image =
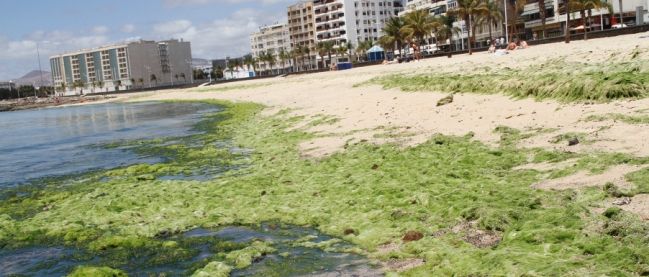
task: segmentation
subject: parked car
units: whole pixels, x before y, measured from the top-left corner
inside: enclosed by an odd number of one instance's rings
[[[431,55],[436,53],[440,51],[440,50],[436,45],[430,44],[432,45],[425,45],[421,47],[421,50],[422,54],[427,55]]]
[[[617,23],[619,24],[615,24],[610,27],[614,29],[624,28],[628,27],[627,25],[622,23]]]

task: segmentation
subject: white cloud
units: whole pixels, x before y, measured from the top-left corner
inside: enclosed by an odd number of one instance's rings
[[[110,40],[103,30],[93,28],[89,34],[74,34],[69,32],[59,31],[46,32],[42,31],[36,31],[27,35],[23,39],[11,40],[0,37],[0,69],[0,80],[10,79],[19,77],[30,71],[38,68],[38,61],[36,48],[38,43],[43,70],[49,71],[48,57],[54,55],[69,51],[85,48],[90,48],[109,43]],[[97,34],[96,30],[105,34]]]
[[[192,27],[192,22],[185,20],[175,20],[168,22],[160,23],[153,26],[154,33],[161,35],[168,35],[186,32],[190,28]]]
[[[97,34],[99,35],[108,33],[109,29],[108,27],[104,26],[97,26],[93,28],[92,29],[92,33]]]
[[[136,29],[135,25],[131,24],[126,24],[122,26],[121,31],[124,33],[133,33]]]
[[[187,20],[177,20],[158,24],[153,27],[154,33],[158,36],[157,39],[181,38],[192,43],[192,55],[197,58],[216,58],[228,56],[237,56],[249,53],[251,51],[249,37],[251,33],[257,31],[259,27],[265,24],[278,21],[280,18],[275,15],[265,14],[255,10],[245,9],[234,12],[227,18],[218,19],[204,24],[195,24]]]

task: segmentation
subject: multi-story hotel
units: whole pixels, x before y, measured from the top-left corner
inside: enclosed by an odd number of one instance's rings
[[[351,42],[354,46],[359,41],[377,41],[382,34],[382,29],[389,18],[396,16],[404,9],[403,1],[399,0],[314,0],[314,8],[316,32],[316,42],[325,41],[334,41],[337,47]],[[334,56],[334,63],[340,61],[346,61],[346,57]]]
[[[611,27],[611,25],[620,23],[620,14],[625,25],[637,24],[638,7],[641,7],[640,12],[646,11],[649,4],[649,0],[625,0],[621,1],[609,1],[615,14],[611,15],[608,9],[593,9],[590,23],[591,31],[603,30]],[[546,36],[550,37],[562,35],[565,31],[566,13],[566,0],[545,0],[546,16]],[[542,30],[538,0],[528,0],[525,5],[521,16],[525,23],[524,29],[540,38]],[[577,28],[583,24],[580,13],[574,11],[571,15],[571,28]],[[645,13],[644,17],[646,18],[649,13]],[[643,21],[646,19],[639,19]]]
[[[284,23],[280,23],[272,25],[260,27],[258,32],[251,34],[250,38],[253,57],[258,59],[264,53],[272,53],[275,57],[276,62],[271,69],[271,64],[262,60],[258,61],[258,71],[265,71],[269,70],[276,71],[278,70],[292,67],[292,63],[291,59],[287,59],[283,63],[280,57],[280,53],[283,51],[288,54],[291,50],[290,45],[289,31],[288,24]]]
[[[190,43],[176,40],[158,41],[139,41],[78,51],[50,57],[50,63],[54,85],[60,93],[69,94],[89,93],[166,86],[190,82],[192,75],[191,64],[192,60]]]
[[[316,45],[315,26],[314,5],[313,0],[303,1],[289,6],[287,14],[290,39],[290,45],[291,49],[295,49],[298,47],[302,47],[309,50],[309,54],[305,53],[300,57],[295,58],[297,67],[301,70],[310,70],[315,69],[317,65],[316,62],[317,54],[315,50]]]

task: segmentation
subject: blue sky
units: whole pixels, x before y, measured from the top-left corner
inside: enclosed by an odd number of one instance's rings
[[[43,70],[49,71],[48,57],[57,53],[124,41],[138,39],[153,39],[182,38],[192,42],[192,49],[194,58],[219,58],[244,54],[250,51],[249,34],[262,25],[284,20],[286,15],[286,6],[297,0],[109,0],[1,0],[0,4],[0,58],[0,81],[19,77],[30,71],[38,68],[38,60],[36,56],[36,45],[39,45]]]

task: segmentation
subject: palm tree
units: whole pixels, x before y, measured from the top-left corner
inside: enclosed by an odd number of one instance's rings
[[[486,13],[487,13],[488,9],[486,5],[483,1],[479,0],[457,0],[457,7],[448,11],[449,15],[457,16],[463,19],[469,32],[469,37],[468,46],[469,54],[472,55],[472,45],[475,41],[475,28],[474,19]]]
[[[179,74],[175,74],[174,77],[176,81],[177,82],[179,78]]]
[[[91,83],[92,89],[92,93],[95,93],[95,89],[97,85],[97,82],[96,81],[92,81]]]
[[[140,84],[141,87],[145,86],[144,85],[144,79],[143,78],[139,78],[138,80]]]
[[[354,50],[354,45],[350,42],[352,41],[348,41],[346,44],[346,48],[348,52],[347,55],[348,53],[349,62],[352,62],[352,57]]]
[[[564,0],[566,11],[566,20],[565,39],[565,43],[570,43],[570,15],[572,10],[572,6],[576,6],[576,4],[578,0]]]
[[[297,45],[291,50],[290,55],[290,56],[293,61],[293,66],[295,71],[300,71],[299,63],[298,62],[298,58],[301,58],[302,56],[302,46],[298,45]]]
[[[590,25],[592,14],[592,9],[601,9],[605,8],[608,9],[609,13],[613,15],[613,9],[611,5],[604,0],[580,0],[579,3],[582,9],[581,13],[583,19],[584,9],[587,10],[587,14],[584,25],[584,40],[587,40],[587,32],[589,32]]]
[[[538,3],[539,13],[541,22],[542,32],[541,38],[545,38],[546,36],[546,13],[545,0],[539,0]]]
[[[136,82],[135,78],[131,78],[130,81],[132,86],[135,86]]]
[[[405,25],[401,28],[401,32],[405,34],[406,39],[418,46],[424,43],[425,39],[432,34],[433,29],[437,27],[437,23],[429,14],[428,10],[418,10],[411,12],[407,13],[404,17]]]
[[[150,82],[154,82],[156,87],[157,87],[157,76],[155,74],[151,74],[150,77]]]
[[[317,46],[319,52],[321,57],[323,57],[323,53],[327,54],[328,56],[328,66],[331,66],[332,60],[331,54],[335,51],[335,42],[333,41],[325,41],[323,42],[319,42]]]
[[[405,40],[402,30],[405,25],[405,20],[401,17],[392,17],[386,22],[384,27],[382,30],[384,34],[379,40],[379,44],[385,49],[389,49],[394,51],[396,43],[396,48],[399,49],[400,55],[402,54],[403,44]]]
[[[103,92],[103,90],[105,83],[101,80],[100,80],[95,83],[97,83],[97,87],[99,87]]]
[[[441,15],[434,19],[440,23],[435,31],[435,35],[437,44],[439,47],[439,40],[449,40],[449,45],[448,58],[452,57],[452,51],[451,47],[453,39],[453,35],[458,35],[461,31],[458,27],[453,26],[453,22],[456,20],[451,16],[447,16]]]
[[[186,84],[186,74],[184,73],[182,73],[181,72],[180,77],[183,78],[183,79]]]
[[[252,69],[255,74],[256,75],[257,75],[256,70],[257,62],[255,58],[251,55],[246,55],[243,60],[243,62],[247,67],[249,71],[252,67]]]
[[[361,57],[366,57],[366,54],[368,50],[372,48],[373,44],[373,42],[368,40],[369,41],[358,41],[358,45],[356,49],[356,51],[359,62]]]
[[[497,3],[493,0],[489,0],[486,2],[487,12],[483,14],[478,18],[477,23],[480,24],[488,24],[489,36],[490,40],[493,41],[492,26],[503,20],[503,15]]]
[[[344,45],[342,45],[337,48],[335,48],[335,53],[341,57],[345,57],[347,55],[348,51],[347,47]]]
[[[290,56],[288,52],[283,48],[281,48],[279,54],[278,52],[278,57],[281,63],[282,67],[282,71],[286,72],[285,71],[286,67],[286,61],[290,59]]]

